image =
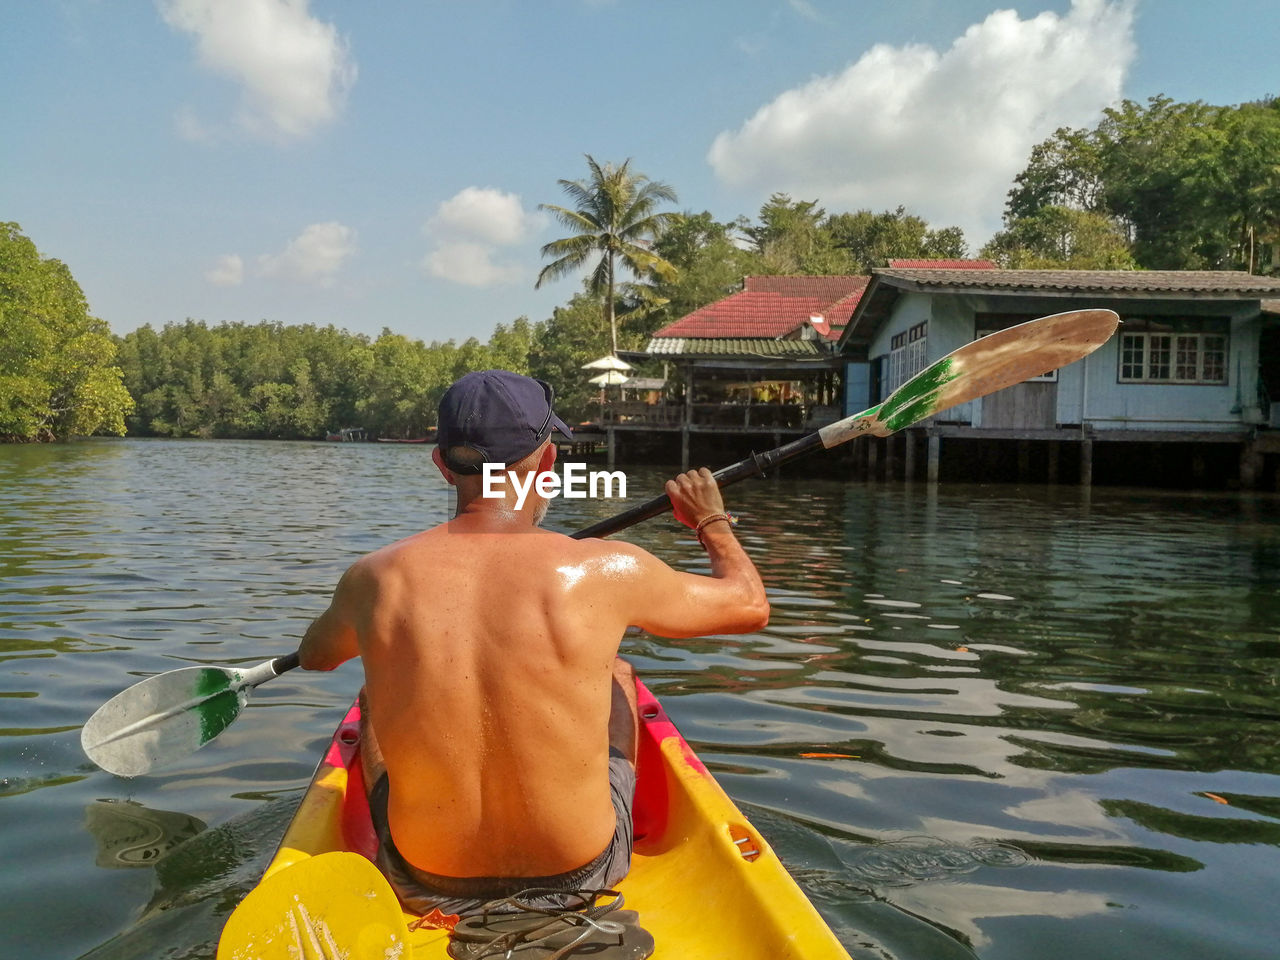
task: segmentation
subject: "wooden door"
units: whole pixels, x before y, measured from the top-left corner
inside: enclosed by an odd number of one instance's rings
[[[1051,429],[1056,427],[1057,395],[1057,380],[1050,382],[1038,381],[1019,384],[983,398],[981,413],[981,427],[988,429]]]

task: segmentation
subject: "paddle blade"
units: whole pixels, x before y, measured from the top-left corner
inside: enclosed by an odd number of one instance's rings
[[[1066,312],[1015,325],[968,343],[933,364],[894,391],[881,405],[821,429],[822,443],[827,449],[864,433],[884,437],[952,407],[988,395],[1080,360],[1109,340],[1119,324],[1119,316],[1111,310],[1097,309]]]
[[[389,884],[372,863],[356,853],[330,852],[307,858],[270,876],[249,893],[228,919],[219,942],[216,960],[338,960],[342,958],[408,958],[407,929],[401,908]]]
[[[82,729],[81,744],[87,756],[106,771],[121,776],[137,776],[187,755],[212,740],[234,721],[246,704],[251,687],[246,685],[242,671],[218,667],[191,667],[155,675],[119,693],[97,710]]]

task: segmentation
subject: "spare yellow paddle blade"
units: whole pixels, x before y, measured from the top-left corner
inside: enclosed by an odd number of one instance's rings
[[[332,852],[310,857],[270,876],[249,893],[228,919],[218,945],[217,960],[356,960],[361,957],[382,960],[408,960],[407,929],[398,901],[386,880],[370,861],[355,853]]]

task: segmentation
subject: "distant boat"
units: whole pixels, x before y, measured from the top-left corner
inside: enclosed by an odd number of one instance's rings
[[[326,441],[352,442],[363,441],[367,439],[364,428],[354,427],[351,428],[344,428],[336,432],[332,432],[326,433]]]

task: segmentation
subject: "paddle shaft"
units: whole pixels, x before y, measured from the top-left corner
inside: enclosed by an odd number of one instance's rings
[[[821,435],[816,432],[766,452],[756,454],[720,469],[713,474],[718,486],[722,488],[752,476],[762,475],[765,471],[823,446]],[[574,539],[605,537],[670,510],[672,505],[668,496],[664,493],[614,516],[591,525],[570,535]]]

